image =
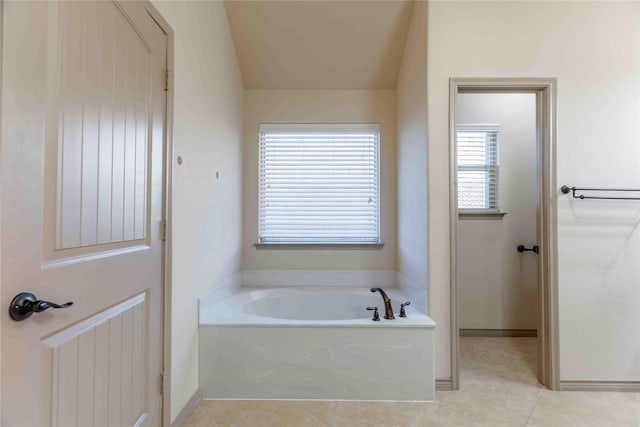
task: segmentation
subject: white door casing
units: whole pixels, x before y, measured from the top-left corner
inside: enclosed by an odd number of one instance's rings
[[[557,78],[450,78],[449,97],[449,134],[450,162],[449,166],[450,256],[450,302],[451,386],[454,390],[459,389],[460,372],[459,367],[459,343],[456,248],[458,215],[457,202],[457,162],[455,138],[457,120],[455,110],[457,95],[461,90],[491,92],[536,92],[537,159],[538,181],[537,242],[541,250],[537,257],[538,311],[538,381],[552,390],[559,390],[559,353],[557,244],[556,191],[557,193],[555,168],[557,108]]]
[[[146,11],[144,2],[10,2],[3,2],[2,135],[2,309],[2,415],[2,426],[161,425],[160,373],[162,369],[162,271],[163,167],[164,161],[167,36]],[[74,301],[72,308],[40,312],[21,322],[10,320],[6,311],[13,296],[21,292],[32,292],[39,298],[60,303]]]

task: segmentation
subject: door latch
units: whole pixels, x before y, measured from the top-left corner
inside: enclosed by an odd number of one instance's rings
[[[43,300],[37,300],[34,294],[30,293],[21,293],[16,295],[11,302],[9,309],[9,313],[11,318],[16,321],[23,321],[30,317],[34,312],[37,313],[44,311],[50,308],[58,309],[67,308],[73,305],[73,302],[68,302],[60,305],[55,303]]]

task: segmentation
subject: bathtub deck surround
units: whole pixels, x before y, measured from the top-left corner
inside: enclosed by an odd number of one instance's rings
[[[434,363],[434,344],[435,324],[419,307],[419,302],[405,307],[406,317],[399,317],[401,304],[412,298],[395,285],[396,271],[376,271],[331,271],[327,272],[293,271],[276,272],[258,271],[243,272],[226,283],[227,289],[218,289],[200,301],[199,355],[200,385],[205,399],[290,399],[408,401],[432,401],[435,396]],[[385,288],[396,316],[394,320],[384,319],[374,322],[367,308],[381,305],[380,295],[370,292],[372,286]]]
[[[244,270],[235,274],[213,287],[211,291],[198,299],[201,306],[204,300],[207,307],[217,303],[236,293],[244,287],[285,287],[330,286],[334,287],[375,286],[385,288],[398,288],[418,311],[427,314],[427,291],[395,270]]]
[[[212,294],[200,301],[199,318],[200,327],[216,326],[293,327],[378,327],[382,326],[394,328],[423,327],[436,325],[427,315],[411,307],[406,307],[407,318],[399,318],[400,304],[406,301],[406,297],[396,288],[388,288],[388,296],[396,314],[394,319],[381,319],[381,325],[371,323],[371,314],[366,308],[380,305],[380,295],[370,293],[369,287],[325,287],[319,286],[297,287],[245,287],[238,288],[225,299],[216,299],[217,294]]]

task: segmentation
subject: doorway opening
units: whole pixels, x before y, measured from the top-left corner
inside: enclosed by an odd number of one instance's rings
[[[500,374],[491,369],[523,370],[518,375],[540,383],[551,389],[559,389],[556,272],[556,224],[553,206],[555,191],[555,79],[455,79],[450,80],[450,118],[451,306],[452,384],[454,389],[460,389],[460,377],[474,368]]]

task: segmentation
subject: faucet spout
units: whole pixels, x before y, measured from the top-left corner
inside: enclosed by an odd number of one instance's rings
[[[385,291],[381,288],[377,287],[374,287],[369,290],[373,293],[378,292],[379,292],[383,300],[385,308],[385,313],[384,318],[387,319],[395,319],[395,316],[394,316],[390,298],[387,295]]]

